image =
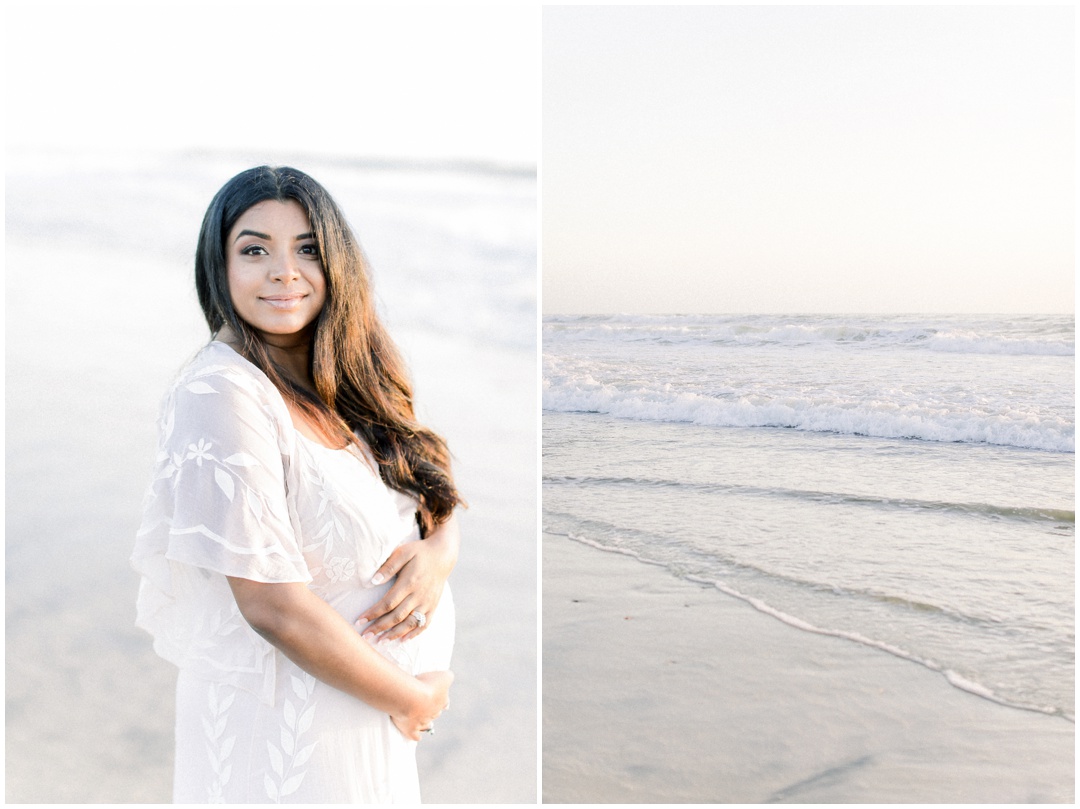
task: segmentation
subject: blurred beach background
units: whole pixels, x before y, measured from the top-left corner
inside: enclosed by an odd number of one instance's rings
[[[123,6],[52,9],[66,24],[58,34],[46,10],[20,5],[8,13],[8,74],[34,75],[33,88],[7,92],[8,140],[6,167],[6,797],[9,802],[169,802],[171,795],[174,668],[154,655],[149,637],[133,626],[137,580],[128,563],[154,450],[157,406],[177,369],[209,338],[193,289],[193,254],[200,220],[215,191],[239,170],[264,163],[294,165],[318,179],[341,204],[371,261],[379,310],[411,366],[419,417],[447,438],[469,509],[462,512],[463,550],[452,579],[459,616],[452,709],[419,748],[422,793],[428,802],[535,802],[537,794],[536,288],[535,15],[495,11],[365,11],[332,4],[305,5],[303,20],[294,20],[295,6],[260,5],[257,20],[240,3],[210,9],[196,4],[138,12]],[[313,32],[287,66],[278,58],[280,38],[298,26]],[[182,54],[197,41],[205,64],[195,69]],[[111,47],[99,57],[95,43],[108,34]],[[160,26],[173,27],[174,37],[162,44]],[[514,120],[490,124],[493,110]],[[485,79],[491,62],[505,69]]]

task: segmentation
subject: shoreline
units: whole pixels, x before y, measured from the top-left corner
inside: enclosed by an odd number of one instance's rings
[[[938,672],[840,638],[816,635],[794,628],[711,586],[695,585],[646,564],[545,532],[543,536],[544,605],[543,802],[869,802],[1073,802],[1074,725],[1065,719],[1002,706],[953,687]]]

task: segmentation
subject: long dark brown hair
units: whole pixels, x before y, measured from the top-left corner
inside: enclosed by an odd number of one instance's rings
[[[287,399],[316,421],[326,434],[339,437],[342,447],[355,442],[358,434],[372,451],[386,485],[416,497],[419,503],[418,520],[423,537],[449,518],[456,504],[463,503],[451,476],[449,452],[442,438],[416,422],[407,372],[397,349],[378,318],[371,295],[367,260],[338,206],[322,186],[306,174],[293,168],[263,166],[242,172],[225,184],[211,202],[200,229],[195,265],[196,286],[200,303],[212,335],[227,324],[240,337],[242,354],[265,373]],[[308,364],[315,387],[315,394],[292,381],[273,360],[259,334],[237,314],[230,296],[226,265],[226,238],[239,218],[252,206],[265,200],[296,201],[306,211],[318,248],[326,283],[326,301],[315,322]]]

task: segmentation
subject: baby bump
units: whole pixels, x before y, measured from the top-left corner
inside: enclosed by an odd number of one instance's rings
[[[404,641],[396,640],[381,642],[377,640],[370,641],[381,654],[397,663],[403,670],[416,674],[427,671],[437,671],[449,669],[455,633],[455,616],[453,599],[449,586],[446,586],[436,609],[431,611],[425,629],[419,634]]]
[[[444,588],[439,604],[428,616],[426,627],[421,633],[405,641],[395,640],[388,641],[372,640],[371,645],[385,657],[396,663],[402,670],[415,674],[426,671],[445,670],[449,668],[455,633],[455,610],[451,590],[448,583]],[[351,624],[368,609],[380,601],[392,585],[392,581],[372,588],[356,588],[344,593],[339,593],[332,599],[328,599],[328,603]],[[355,630],[361,634],[366,626],[362,625]]]

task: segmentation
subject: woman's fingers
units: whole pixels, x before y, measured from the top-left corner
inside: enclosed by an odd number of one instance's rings
[[[361,615],[355,623],[365,637],[376,636],[388,640],[414,636],[424,631],[440,599],[445,577],[432,573],[430,557],[423,555],[423,543],[408,543],[394,551],[379,571],[393,571],[397,579],[384,597]],[[417,613],[424,616],[422,620],[418,619]]]
[[[365,634],[369,629],[376,632],[384,631],[397,622],[390,623],[388,620],[402,603],[409,593],[408,589],[403,587],[399,581],[394,587],[390,589],[382,599],[362,614],[356,621],[358,626],[371,622],[371,626],[365,628]]]
[[[392,722],[407,739],[417,742],[420,738],[420,730],[412,726],[412,724],[391,715]]]
[[[434,610],[434,606],[426,610],[414,597],[408,597],[394,608],[363,629],[363,636],[378,636],[379,640],[392,640],[418,634],[424,630],[430,621]],[[423,621],[419,620],[415,613],[421,613],[424,617]]]
[[[367,610],[358,618],[358,622],[366,622],[384,616],[399,605],[402,599],[406,597],[411,589],[409,582],[403,577],[399,577],[394,586],[389,589],[382,599]],[[372,579],[373,584],[380,584],[391,576],[396,576],[412,559],[415,552],[410,550],[406,550],[407,546],[401,546],[395,550],[379,569]]]
[[[394,628],[400,623],[408,618],[414,610],[415,598],[406,585],[400,580],[386,593],[385,597],[363,614],[357,621],[357,625],[361,628],[364,635],[378,635]]]
[[[424,613],[423,609],[417,609],[412,611],[400,622],[392,629],[387,631],[384,637],[388,640],[396,639],[407,640],[418,635],[425,630],[430,622],[434,609],[433,607],[430,611]],[[416,611],[424,615],[424,622],[419,622],[415,615]]]
[[[405,566],[415,553],[415,549],[409,547],[414,543],[407,543],[396,548],[372,577],[372,584],[377,586],[397,575],[401,568]]]
[[[453,675],[450,671],[423,672],[415,676],[426,686],[426,697],[404,716],[390,715],[393,723],[405,737],[414,741],[419,740],[421,733],[431,729],[435,720],[449,705],[449,688],[453,680]]]

